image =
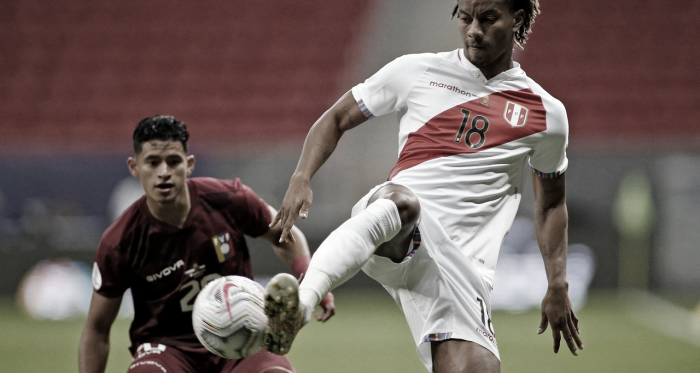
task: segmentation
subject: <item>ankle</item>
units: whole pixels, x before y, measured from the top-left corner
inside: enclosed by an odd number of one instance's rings
[[[302,314],[302,326],[306,325],[312,318],[313,312],[316,306],[320,301],[318,296],[315,291],[308,289],[299,289],[299,307]]]

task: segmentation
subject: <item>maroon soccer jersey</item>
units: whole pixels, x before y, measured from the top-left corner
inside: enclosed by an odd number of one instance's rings
[[[238,180],[221,180],[210,178],[192,178],[187,180],[191,202],[191,208],[183,227],[179,228],[155,219],[148,209],[144,196],[127,209],[123,215],[106,230],[97,251],[93,276],[94,289],[100,294],[107,297],[118,297],[131,287],[134,301],[135,316],[130,329],[132,352],[141,343],[146,342],[195,347],[201,347],[193,332],[191,311],[197,294],[208,282],[223,275],[240,275],[253,279],[249,253],[243,234],[256,237],[268,232],[271,216],[267,204],[250,189]]]

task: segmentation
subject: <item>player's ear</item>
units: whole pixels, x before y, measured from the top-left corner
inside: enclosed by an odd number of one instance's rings
[[[525,14],[523,9],[522,9],[515,11],[513,15],[514,23],[513,28],[513,32],[516,33],[524,23],[525,19]]]
[[[194,155],[188,155],[186,159],[187,161],[187,176],[188,176],[193,172],[195,164],[195,160],[196,162]]]
[[[131,174],[136,178],[139,178],[139,174],[137,166],[137,162],[135,158],[130,156],[127,160],[127,165]]]

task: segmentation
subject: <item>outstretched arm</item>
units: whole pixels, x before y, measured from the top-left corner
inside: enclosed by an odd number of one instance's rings
[[[568,293],[568,283],[566,277],[566,266],[568,239],[567,233],[568,225],[568,214],[565,196],[565,174],[551,179],[540,178],[533,170],[532,177],[536,203],[535,212],[535,226],[538,243],[544,262],[548,283],[547,292],[542,302],[542,318],[537,334],[543,333],[549,324],[552,330],[554,341],[554,352],[558,353],[562,334],[572,354],[578,356],[577,348],[583,349],[583,344],[579,335],[578,320],[572,308]]]
[[[275,225],[267,232],[258,238],[260,238],[271,243],[276,254],[280,259],[292,269],[296,277],[303,281],[303,277],[308,267],[310,260],[310,253],[307,241],[301,230],[294,225],[291,229],[291,233],[295,236],[295,241],[290,241],[280,242],[280,237],[282,234],[283,228],[279,225]],[[320,303],[323,313],[316,315],[317,320],[324,322],[335,314],[334,295],[329,292]],[[269,206],[268,207],[273,217],[278,212],[273,208]]]
[[[116,317],[122,301],[122,297],[112,298],[107,298],[93,291],[92,299],[88,313],[86,324],[82,334],[79,346],[79,373],[101,373],[105,371],[110,347],[110,343],[109,336],[111,327]]]
[[[275,216],[271,224],[271,228],[279,223],[283,227],[279,242],[283,242],[295,239],[290,233],[296,217],[300,215],[302,219],[306,218],[313,199],[313,195],[310,186],[310,180],[330,156],[335,149],[344,132],[357,126],[367,120],[353,97],[352,92],[348,91],[328,110],[320,117],[310,130],[305,140],[301,156],[296,169],[290,181],[289,186],[279,211]]]

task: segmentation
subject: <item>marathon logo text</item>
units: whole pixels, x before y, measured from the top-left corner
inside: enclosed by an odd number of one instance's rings
[[[183,260],[178,260],[176,263],[171,266],[169,266],[165,268],[158,273],[151,275],[145,277],[148,282],[152,282],[162,278],[168,276],[174,272],[179,268],[184,267],[184,264],[185,265]]]
[[[481,329],[482,328],[476,327],[476,332],[483,335],[483,336],[495,345],[497,346],[497,343],[495,337],[490,333]]]
[[[447,89],[456,93],[458,93],[465,96],[471,97],[475,97],[476,96],[472,94],[468,92],[467,92],[456,86],[438,82],[432,81],[431,80],[430,85],[431,87],[435,87]]]

